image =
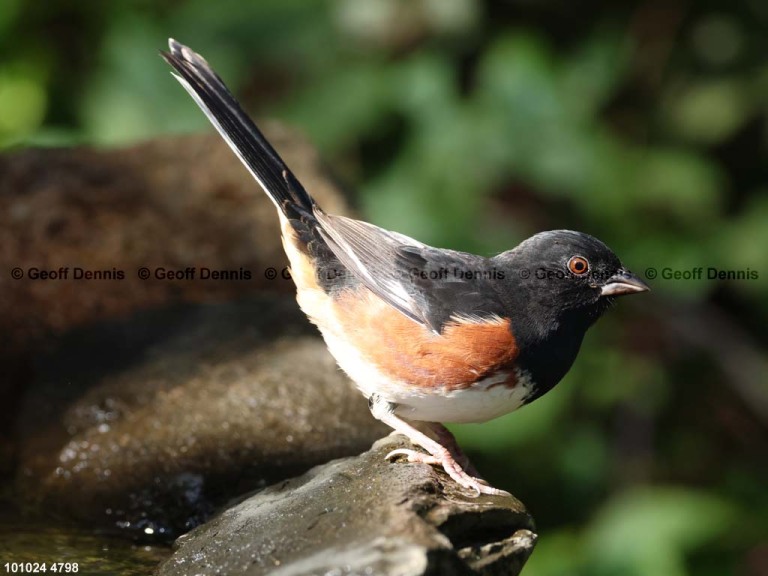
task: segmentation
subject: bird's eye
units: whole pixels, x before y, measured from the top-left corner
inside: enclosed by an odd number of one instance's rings
[[[587,259],[583,257],[579,256],[572,256],[568,262],[568,267],[569,271],[575,275],[580,276],[586,274],[589,270],[589,263]]]

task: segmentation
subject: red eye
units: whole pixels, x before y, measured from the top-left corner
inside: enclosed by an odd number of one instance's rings
[[[569,271],[575,275],[580,276],[586,274],[589,270],[589,263],[586,258],[579,256],[573,256],[568,262],[568,267]]]

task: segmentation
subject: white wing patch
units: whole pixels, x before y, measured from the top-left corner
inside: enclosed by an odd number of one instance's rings
[[[337,258],[369,288],[407,316],[421,323],[425,322],[415,300],[407,288],[408,271],[400,272],[395,265],[396,252],[404,246],[412,246],[418,248],[427,248],[424,244],[404,235],[386,230],[368,223],[340,216],[330,216],[316,208],[315,215],[321,225],[320,232]]]

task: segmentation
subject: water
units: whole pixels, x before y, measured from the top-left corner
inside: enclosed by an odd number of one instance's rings
[[[38,573],[46,575],[64,573],[74,573],[101,576],[145,576],[152,573],[156,566],[171,554],[171,548],[166,546],[134,544],[128,540],[80,528],[50,523],[38,523],[20,522],[11,517],[0,519],[0,573],[28,574],[37,563]]]

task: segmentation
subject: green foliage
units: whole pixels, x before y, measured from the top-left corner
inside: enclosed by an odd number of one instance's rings
[[[666,576],[683,576],[687,574],[685,553],[696,548],[711,545],[716,539],[726,537],[735,525],[736,511],[725,502],[704,493],[676,488],[650,487],[621,492],[613,496],[597,511],[589,528],[581,533],[569,528],[562,529],[547,542],[541,544],[526,568],[526,576],[591,575],[638,575],[662,574]]]
[[[734,522],[735,512],[725,503],[716,498],[690,490],[670,489],[655,487],[620,493],[613,498],[598,512],[592,525],[585,536],[589,557],[601,559],[592,574],[664,574],[670,576],[681,576],[686,573],[684,553],[696,547],[708,544],[717,537],[727,534]]]

